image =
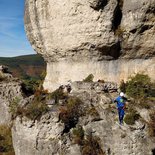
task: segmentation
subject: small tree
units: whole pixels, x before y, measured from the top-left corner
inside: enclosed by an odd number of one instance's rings
[[[127,95],[128,95],[133,98],[139,100],[139,99],[143,99],[148,96],[150,87],[151,87],[151,80],[149,76],[148,75],[140,74],[139,73],[137,74],[133,77],[132,76],[126,84],[126,91]]]

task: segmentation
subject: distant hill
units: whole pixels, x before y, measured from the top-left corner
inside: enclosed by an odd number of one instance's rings
[[[27,77],[27,76],[39,78],[43,71],[44,73],[46,66],[46,64],[41,56],[36,54],[32,54],[34,55],[29,55],[14,57],[0,57],[0,65],[5,65],[9,67],[9,71],[11,71],[13,75],[13,76],[18,77]]]

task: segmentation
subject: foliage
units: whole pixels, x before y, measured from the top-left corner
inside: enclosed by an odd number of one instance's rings
[[[83,138],[84,140],[84,131],[82,127],[83,126],[78,126],[78,127],[73,129],[74,141],[75,143],[81,145],[82,143]]]
[[[93,135],[88,135],[84,141],[83,142],[82,151],[82,155],[105,155],[105,154],[101,148],[100,145],[100,139],[96,137],[91,136]]]
[[[148,109],[150,108],[150,103],[151,105],[152,100],[155,96],[155,83],[151,82],[151,80],[149,76],[144,74],[139,74],[139,73],[129,79],[126,83],[123,80],[120,85],[120,90],[124,92],[130,97],[134,99],[134,105],[138,105],[140,107]]]
[[[8,155],[15,155],[12,142],[11,129],[6,125],[0,125],[0,154],[3,153],[1,154]]]
[[[40,66],[44,66],[45,64],[44,60],[43,59],[40,55],[36,54],[31,54],[33,55],[29,55],[14,57],[11,58],[7,57],[9,58],[5,57],[0,57],[0,64],[2,64],[9,67],[10,68],[16,68],[20,66],[18,65],[23,65],[27,66],[25,65],[30,66],[28,65],[32,66],[30,65]]]
[[[64,99],[66,99],[68,95],[65,93],[64,93],[62,89],[58,89],[56,90],[49,95],[49,99],[54,99],[56,105],[57,104],[59,103],[59,100]]]
[[[137,112],[136,110],[132,109],[128,110],[131,112],[127,114],[124,119],[125,123],[129,125],[133,125],[137,119],[138,120],[140,117],[140,116]]]
[[[76,144],[80,145],[81,150],[81,154],[84,155],[105,155],[105,154],[101,148],[100,143],[100,139],[98,137],[94,136],[92,136],[92,133],[90,133],[86,135],[85,134],[84,130],[83,130],[82,126],[79,126],[74,129],[73,130],[73,139]]]
[[[0,74],[0,82],[4,81],[5,80],[5,76],[1,73]]]
[[[40,76],[41,72],[45,71],[46,64],[45,63],[43,59],[40,55],[36,54],[32,55],[29,55],[14,57],[9,58],[5,57],[4,59],[4,57],[0,57],[0,64],[4,65],[9,67],[9,68],[13,74],[14,75],[19,77],[17,78],[21,77],[20,78],[24,79],[28,76],[29,76],[33,77],[32,76],[36,78],[40,78]],[[26,69],[31,68],[34,67],[35,71],[33,70],[29,70],[29,71]]]
[[[148,125],[149,129],[149,135],[155,137],[155,111],[154,111],[150,113],[150,121]]]
[[[79,118],[82,114],[82,108],[81,110],[80,106],[82,103],[82,102],[79,98],[75,97],[72,97],[68,98],[66,105],[64,107],[60,108],[60,116],[59,114],[60,119],[65,125],[64,133],[67,132],[69,132],[70,129],[74,127],[75,127],[75,126],[77,123]]]
[[[126,93],[131,97],[135,99],[139,99],[143,98],[142,99],[148,96],[148,93],[150,89],[151,81],[151,80],[148,75],[140,74],[139,73],[137,74],[133,77],[131,77],[131,78],[127,83],[126,89]]]
[[[92,107],[88,110],[88,114],[93,117],[93,121],[98,120],[100,120],[100,116],[98,112],[95,108],[96,107]]]
[[[40,119],[45,113],[49,111],[49,108],[47,104],[46,103],[46,96],[48,95],[46,90],[37,90],[34,95],[34,97],[32,101],[26,105],[24,106],[22,106],[17,103],[19,103],[19,99],[17,98],[14,99],[10,105],[10,111],[12,115],[12,119],[16,118],[18,116],[22,117],[24,116],[32,120],[40,120]]]
[[[121,92],[127,93],[126,92],[126,87],[127,85],[124,81],[123,79],[120,84],[120,88],[119,86]]]
[[[45,113],[49,111],[49,108],[47,104],[46,103],[46,99],[47,91],[45,90],[40,90],[36,91],[36,92],[34,96],[34,98],[30,104],[29,104],[25,107],[24,107],[23,111],[23,115],[32,120],[40,120],[41,116],[45,114]]]
[[[20,99],[21,98],[16,97],[10,102],[9,107],[9,111],[11,114],[12,115],[12,119],[14,119],[17,115],[19,105]]]
[[[29,77],[25,79],[24,78],[22,85],[22,89],[26,96],[30,96],[30,95],[34,94],[38,87],[40,86],[41,82],[40,80],[36,78]]]
[[[151,82],[153,83],[150,83],[150,89],[148,91],[148,97],[152,99],[155,98],[155,82]]]
[[[88,75],[83,81],[84,82],[93,82],[94,75],[92,74]]]
[[[24,92],[26,96],[28,96],[32,95],[37,91],[43,89],[42,86],[44,79],[46,75],[46,72],[42,72],[42,73],[38,78],[34,77],[27,76],[23,77],[23,83],[21,84],[23,92]]]
[[[35,101],[33,102],[27,106],[24,110],[24,116],[25,116],[30,119],[33,120],[40,120],[41,116],[45,114],[45,113],[49,111],[49,109],[47,105],[45,103],[37,101]]]

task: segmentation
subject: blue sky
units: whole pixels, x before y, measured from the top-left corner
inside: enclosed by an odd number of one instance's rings
[[[23,19],[24,13],[24,0],[0,0],[0,57],[9,57],[21,55],[33,54],[35,53],[31,47],[30,44],[27,39],[26,36],[24,29],[24,23]]]

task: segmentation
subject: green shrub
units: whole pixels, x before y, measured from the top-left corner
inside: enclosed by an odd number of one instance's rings
[[[40,120],[40,119],[42,116],[43,115],[49,111],[49,108],[47,104],[46,103],[46,96],[48,95],[46,90],[37,90],[34,95],[34,97],[31,102],[31,103],[28,104],[24,106],[21,106],[17,104],[17,100],[15,100],[14,104],[12,104],[11,110],[14,115],[13,119],[14,118],[17,116],[23,117],[24,116],[32,120]]]
[[[73,129],[74,141],[75,143],[81,145],[84,138],[84,131],[82,127],[83,126],[78,126],[78,127]]]
[[[21,98],[16,97],[10,102],[9,107],[9,112],[10,112],[12,116],[12,120],[13,119],[17,116],[18,110],[20,99]]]
[[[27,109],[24,109],[24,115],[28,118],[32,120],[37,120],[35,119],[39,120],[41,117],[43,115],[49,110],[47,105],[44,103],[38,102],[34,102],[30,104],[25,108]]]
[[[29,77],[29,78],[23,80],[23,83],[21,84],[22,88],[23,91],[26,96],[28,96],[33,95],[39,86],[40,84],[40,80],[36,78]]]
[[[93,82],[93,78],[94,78],[93,74],[91,74],[87,76],[83,81],[84,82]]]
[[[67,132],[69,132],[70,129],[76,126],[77,123],[80,116],[82,116],[82,112],[83,113],[80,104],[81,106],[82,102],[79,98],[75,97],[71,97],[69,98],[68,99],[66,105],[64,107],[60,108],[60,112],[59,116],[61,121],[65,124],[65,128],[64,133]]]
[[[150,89],[151,84],[151,80],[148,75],[140,74],[139,73],[137,74],[133,77],[131,77],[131,79],[126,83],[127,87],[126,85],[126,91],[127,95],[128,95],[133,98],[136,99],[143,99],[147,97],[148,95],[148,93]]]
[[[129,125],[133,125],[137,119],[138,120],[140,117],[140,115],[136,112],[138,111],[132,109],[128,111],[130,111],[130,113],[126,114],[126,115],[124,119],[125,123]]]
[[[40,119],[42,116],[43,115],[49,111],[49,108],[47,104],[39,100],[34,99],[32,103],[28,104],[23,110],[23,115],[32,120],[40,120]]]
[[[6,125],[0,125],[0,154],[7,155],[15,155],[12,142],[11,129]]]
[[[6,78],[5,77],[1,72],[0,74],[0,82],[5,81]]]
[[[144,74],[139,74],[139,73],[129,78],[129,80],[125,83],[123,80],[120,85],[120,90],[124,92],[130,97],[134,100],[134,106],[139,106],[139,107],[148,109],[150,108],[154,98],[155,98],[155,83],[151,82],[151,80],[149,76]]]
[[[155,82],[152,82],[150,85],[150,89],[148,90],[148,94],[149,98],[153,99],[154,97],[155,99]]]

